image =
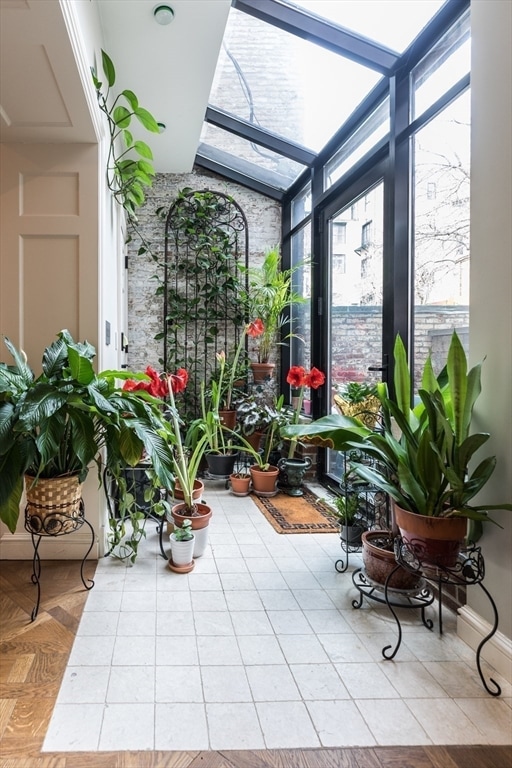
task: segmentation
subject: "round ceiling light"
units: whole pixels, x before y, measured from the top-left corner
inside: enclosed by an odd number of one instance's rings
[[[161,25],[167,25],[171,23],[174,17],[174,11],[169,5],[165,4],[159,4],[153,8],[153,14],[156,21]]]

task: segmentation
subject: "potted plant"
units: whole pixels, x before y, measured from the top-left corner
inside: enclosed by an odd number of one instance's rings
[[[241,435],[237,435],[238,445],[255,459],[255,463],[249,467],[253,490],[258,495],[274,495],[276,491],[276,486],[279,470],[277,466],[270,463],[270,459],[280,442],[280,432],[283,425],[289,418],[284,407],[284,397],[282,394],[273,405],[266,407],[269,419],[269,425],[263,437],[263,449],[255,450],[250,443]]]
[[[348,492],[336,497],[334,501],[335,513],[340,526],[340,536],[346,543],[352,546],[356,546],[361,544],[361,536],[364,529],[359,520],[359,497],[357,493],[353,492]]]
[[[279,247],[273,246],[265,251],[262,267],[249,267],[244,269],[248,273],[249,285],[245,298],[248,309],[249,315],[260,319],[263,325],[263,331],[259,337],[254,349],[257,355],[257,363],[251,363],[255,382],[264,381],[270,377],[275,366],[270,360],[280,342],[281,329],[286,321],[284,314],[285,310],[294,304],[304,301],[303,297],[292,288],[292,277],[294,272],[299,269],[299,265],[289,269],[282,269]]]
[[[495,468],[496,456],[486,457],[473,468],[475,454],[491,436],[487,433],[470,433],[473,409],[481,390],[481,363],[468,370],[466,356],[457,333],[453,331],[445,367],[438,377],[434,374],[430,355],[425,362],[416,406],[411,403],[411,376],[402,339],[397,335],[394,348],[394,396],[390,395],[386,384],[377,384],[377,393],[381,406],[383,433],[375,432],[366,428],[356,419],[340,416],[324,417],[311,425],[288,427],[289,432],[322,439],[324,444],[340,450],[352,447],[360,448],[374,462],[372,467],[359,461],[351,464],[358,476],[387,493],[394,500],[394,516],[403,540],[423,564],[429,567],[451,568],[456,563],[462,541],[478,541],[483,521],[491,520],[488,511],[498,509],[512,510],[512,503],[473,504],[471,499],[485,487]]]
[[[191,519],[186,519],[181,527],[175,528],[169,537],[171,550],[171,557],[169,563],[169,568],[175,572],[182,573],[189,573],[195,566],[193,556],[195,536],[192,527]]]
[[[297,439],[293,438],[289,441],[288,455],[278,460],[278,467],[280,472],[279,485],[287,494],[294,496],[303,496],[302,486],[305,473],[311,466],[312,462],[309,457],[300,458],[295,455]],[[292,366],[288,372],[286,382],[298,393],[293,414],[292,424],[298,424],[301,412],[306,389],[317,389],[325,383],[325,374],[313,366],[308,374],[302,366]]]
[[[239,470],[230,474],[229,480],[232,494],[236,496],[246,496],[250,493],[251,475],[248,470]]]
[[[124,371],[107,371],[95,373],[92,362],[96,353],[94,347],[87,342],[77,343],[66,329],[43,351],[42,372],[37,378],[29,366],[25,355],[6,338],[5,343],[14,360],[14,365],[0,364],[0,519],[15,533],[24,481],[28,500],[26,524],[30,530],[51,532],[45,519],[48,503],[40,502],[40,495],[51,493],[65,511],[57,514],[74,514],[81,497],[81,486],[92,465],[96,464],[100,484],[104,468],[123,488],[123,468],[138,465],[144,455],[151,464],[152,472],[161,487],[171,488],[174,481],[172,446],[172,436],[159,407],[159,401],[148,392],[142,399],[138,393],[121,388],[117,382],[129,377],[148,378],[144,376]],[[115,521],[110,521],[113,540],[121,530]],[[131,542],[132,560],[136,554],[136,539]],[[50,484],[61,488],[49,492],[45,489]],[[124,519],[118,524],[124,528]]]
[[[370,429],[374,429],[380,409],[380,401],[377,395],[377,390],[376,385],[371,385],[364,382],[351,381],[345,383],[333,397],[334,403],[342,415],[351,416],[357,418]]]

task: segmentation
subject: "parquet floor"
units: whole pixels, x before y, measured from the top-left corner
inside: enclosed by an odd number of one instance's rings
[[[43,563],[43,583],[41,604],[37,620],[31,624],[30,617],[34,604],[35,588],[30,579],[31,562],[1,561],[0,566],[0,768],[439,768],[512,768],[512,746],[463,747],[457,746],[390,747],[212,752],[113,752],[91,753],[78,752],[41,753],[41,747],[87,596],[80,579],[79,563],[75,561],[47,561]],[[87,563],[85,577],[94,578],[95,563]]]

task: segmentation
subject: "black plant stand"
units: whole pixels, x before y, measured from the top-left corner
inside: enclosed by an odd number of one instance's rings
[[[36,603],[31,615],[31,621],[35,620],[39,611],[41,591],[40,583],[41,567],[39,552],[39,545],[43,537],[56,537],[73,533],[81,528],[84,524],[89,527],[91,534],[91,543],[81,562],[80,571],[81,580],[86,590],[90,590],[94,585],[94,580],[84,578],[84,564],[94,545],[95,534],[92,525],[85,517],[84,500],[80,498],[78,514],[67,514],[61,511],[46,511],[44,515],[36,515],[32,504],[29,512],[28,504],[25,513],[25,529],[30,532],[34,551],[32,564],[33,570],[31,580],[37,587]]]
[[[434,602],[434,593],[431,585],[436,584],[438,595],[438,618],[439,634],[443,633],[442,605],[443,587],[447,585],[478,585],[487,597],[491,605],[494,619],[491,630],[480,643],[476,651],[476,665],[483,686],[491,696],[500,696],[502,687],[492,678],[486,681],[481,666],[481,653],[484,646],[496,633],[498,626],[498,614],[495,602],[483,583],[485,575],[485,564],[480,548],[474,546],[460,553],[458,560],[453,567],[432,566],[420,560],[417,553],[413,552],[401,538],[397,537],[395,541],[395,556],[397,565],[389,574],[384,585],[377,585],[369,580],[362,568],[353,573],[353,582],[360,594],[360,598],[352,603],[354,608],[360,608],[364,597],[387,605],[397,625],[398,637],[395,646],[387,645],[381,650],[385,659],[393,659],[399,649],[402,639],[401,622],[394,608],[420,608],[423,624],[429,629],[433,629],[433,622],[425,617],[425,608]],[[395,590],[388,587],[398,568],[404,568],[421,577],[418,587],[414,590]]]

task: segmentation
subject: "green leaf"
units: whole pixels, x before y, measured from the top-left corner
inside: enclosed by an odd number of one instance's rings
[[[13,491],[6,502],[0,505],[0,519],[8,528],[10,532],[14,534],[15,532],[19,516],[19,511],[22,493],[23,491],[23,478],[19,476]]]
[[[122,96],[124,96],[130,105],[132,112],[136,112],[139,106],[137,96],[130,90],[123,90],[121,93]]]
[[[466,417],[467,371],[467,365],[466,356],[458,335],[454,332],[452,336],[447,358],[447,369],[450,395],[453,412],[453,424],[455,435],[456,443],[460,444],[466,435],[465,428]]]
[[[143,160],[138,160],[137,163],[137,167],[146,174],[150,176],[154,176],[155,172],[154,168],[152,164]]]
[[[133,139],[133,136],[131,132],[127,130],[123,130],[123,139],[127,148],[133,147],[132,146],[134,142]]]
[[[95,373],[91,361],[80,354],[78,350],[72,347],[68,347],[68,357],[69,365],[72,377],[81,384],[88,385],[95,377]]]
[[[154,159],[153,158],[153,154],[151,149],[145,142],[141,141],[135,141],[134,145],[134,149],[138,152],[138,154],[150,160]]]
[[[115,124],[121,129],[126,129],[130,125],[131,119],[131,114],[125,106],[119,105],[114,110],[112,116]]]
[[[115,70],[113,63],[109,57],[104,50],[101,51],[102,57],[102,63],[103,71],[107,80],[109,88],[113,86],[115,82],[116,75]]]
[[[134,111],[135,115],[141,124],[150,132],[159,133],[160,129],[157,122],[151,113],[145,109],[139,107]]]
[[[408,421],[411,408],[411,382],[406,353],[404,344],[400,336],[396,336],[394,348],[394,377],[395,397],[399,409]]]

